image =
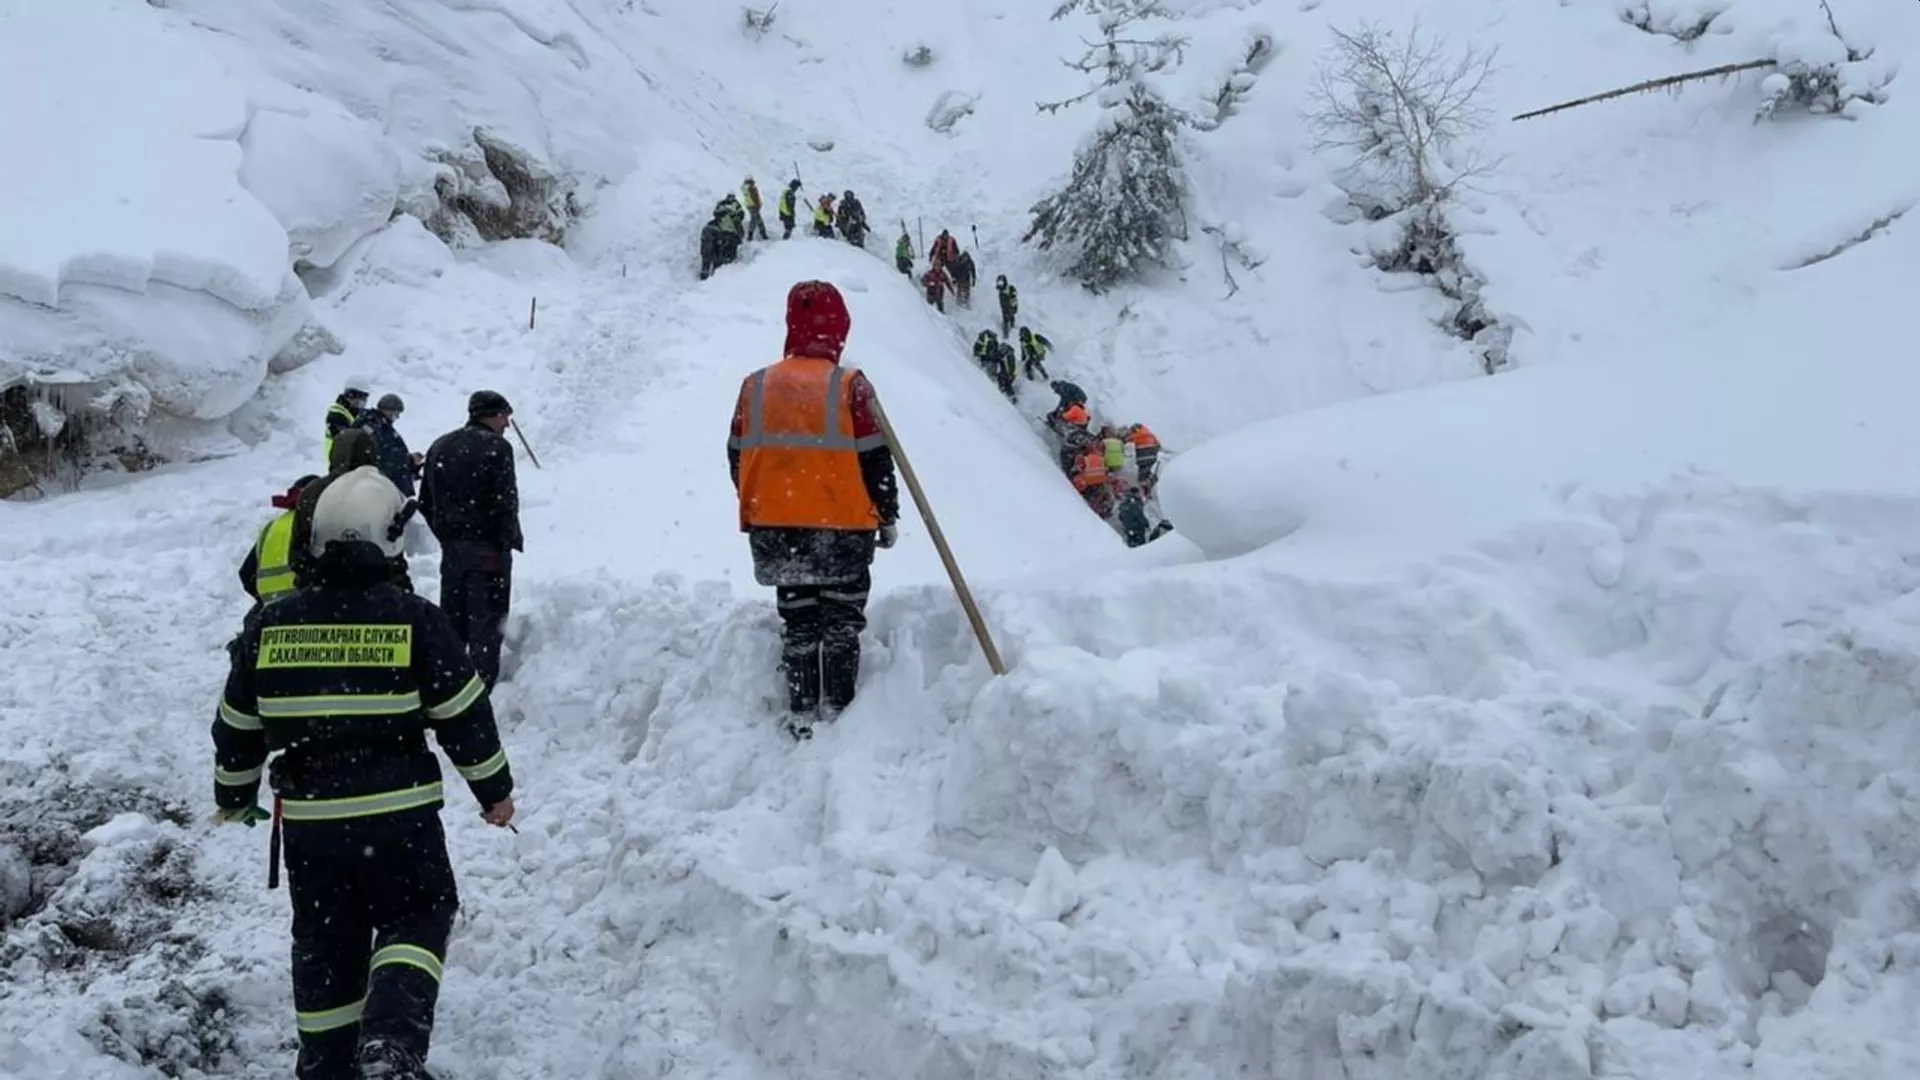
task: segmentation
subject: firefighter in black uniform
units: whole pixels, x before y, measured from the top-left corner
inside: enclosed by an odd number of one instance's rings
[[[468,424],[435,440],[425,456],[419,510],[442,548],[440,606],[467,647],[475,667],[490,688],[497,682],[505,620],[510,610],[512,554],[523,550],[513,449],[502,434],[513,412],[508,400],[497,392],[482,389],[470,395]]]
[[[270,770],[292,902],[292,981],[299,1041],[297,1080],[423,1080],[441,974],[459,898],[438,812],[443,803],[440,766],[424,736],[430,730],[495,827],[511,823],[513,781],[486,692],[442,612],[387,581],[387,560],[400,546],[393,523],[406,502],[391,482],[373,472],[338,479],[321,498],[313,524],[314,577],[307,587],[254,610],[230,650],[231,666],[213,727],[218,819],[251,825],[270,816],[257,805],[258,785],[269,755],[277,753]]]

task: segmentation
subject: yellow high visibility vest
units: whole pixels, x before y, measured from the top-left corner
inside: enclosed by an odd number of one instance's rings
[[[295,576],[292,564],[292,550],[294,530],[294,513],[288,510],[263,527],[256,545],[257,563],[255,578],[256,591],[262,601],[295,589]]]
[[[357,419],[348,408],[336,401],[329,405],[326,415],[327,428],[323,429],[323,461],[330,462],[334,436],[330,431],[331,422],[336,413],[346,419],[348,426],[352,426]]]

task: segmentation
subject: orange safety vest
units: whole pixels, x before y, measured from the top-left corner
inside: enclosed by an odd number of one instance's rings
[[[1156,437],[1143,425],[1134,425],[1128,440],[1138,449],[1158,449],[1160,444]]]
[[[789,357],[746,378],[736,406],[742,433],[731,443],[740,453],[739,511],[742,528],[794,528],[872,532],[880,527],[877,511],[868,492],[859,462],[858,453],[884,444],[884,436],[855,437],[851,402],[853,382],[847,370],[825,359]]]
[[[1075,487],[1083,493],[1105,485],[1109,479],[1103,451],[1097,448],[1081,456],[1075,470],[1073,480]]]

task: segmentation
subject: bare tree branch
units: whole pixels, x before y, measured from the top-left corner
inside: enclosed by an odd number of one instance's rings
[[[1446,196],[1454,187],[1494,166],[1467,138],[1484,128],[1491,117],[1481,103],[1483,88],[1493,72],[1496,52],[1470,47],[1453,54],[1442,39],[1425,35],[1416,22],[1403,38],[1373,23],[1364,23],[1352,31],[1334,29],[1331,55],[1317,67],[1306,118],[1317,148],[1348,151],[1355,157],[1349,172],[1366,196],[1394,209]]]

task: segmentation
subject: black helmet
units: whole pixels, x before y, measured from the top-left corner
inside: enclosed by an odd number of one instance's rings
[[[801,179],[795,178],[789,181],[788,186],[789,190],[798,189],[801,185]]]
[[[489,390],[477,390],[470,395],[468,409],[470,418],[481,418],[498,415],[512,416],[513,408],[505,397],[497,392]]]
[[[1031,339],[1032,334],[1030,328],[1022,325],[1018,330],[1018,336],[1023,340]]]
[[[853,191],[849,189],[843,192],[843,199],[851,201],[855,199]]]
[[[997,275],[996,284],[1002,286],[1006,285],[1008,282],[1005,274]]]
[[[403,400],[396,394],[389,393],[382,396],[379,400],[376,407],[379,412],[403,413],[405,408]]]

